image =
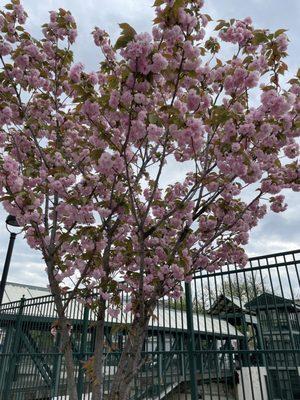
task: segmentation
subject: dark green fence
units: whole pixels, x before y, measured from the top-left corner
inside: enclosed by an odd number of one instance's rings
[[[210,272],[204,271],[196,275],[191,283],[185,285],[185,295],[178,301],[163,299],[159,301],[149,327],[143,351],[143,365],[132,386],[131,399],[140,400],[179,399],[242,400],[300,400],[300,250],[249,259],[248,267],[242,270],[230,265],[221,271]],[[65,358],[58,351],[59,337],[51,335],[51,328],[57,318],[52,296],[45,296],[2,305],[0,311],[0,400],[67,399]],[[85,368],[96,344],[93,312],[76,301],[71,301],[68,308],[68,317],[72,325],[71,337],[76,367],[76,376],[80,399],[91,399],[91,378]],[[108,392],[109,385],[116,370],[132,315],[123,313],[116,319],[107,316],[105,331],[104,395]],[[123,303],[129,300],[124,293]]]

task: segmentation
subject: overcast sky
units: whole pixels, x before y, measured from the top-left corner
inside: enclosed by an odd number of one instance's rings
[[[127,22],[133,26],[138,32],[150,31],[153,16],[152,0],[24,0],[22,3],[29,15],[29,19],[27,23],[28,30],[36,36],[40,37],[40,25],[48,19],[48,11],[61,7],[70,10],[76,19],[79,34],[75,48],[75,60],[83,62],[88,70],[95,70],[100,60],[100,52],[93,44],[90,33],[95,26],[103,28],[111,34],[112,39],[116,39],[119,32],[118,23]],[[280,28],[288,29],[288,34],[291,41],[289,49],[289,57],[287,61],[290,68],[290,74],[295,73],[299,65],[300,43],[299,25],[300,17],[300,0],[250,0],[246,1],[236,0],[208,0],[205,9],[214,19],[243,18],[249,16],[253,18],[255,26],[272,30]],[[300,208],[299,203],[300,193],[287,193],[287,200],[290,208],[283,214],[270,213],[251,234],[250,242],[247,249],[249,256],[261,255],[276,252],[299,249]],[[17,237],[8,279],[10,281],[35,285],[46,285],[47,281],[42,260],[38,253],[29,248],[21,235]],[[5,213],[0,205],[0,272],[4,263],[9,237],[5,227]],[[0,0],[0,6],[6,5],[7,1]]]

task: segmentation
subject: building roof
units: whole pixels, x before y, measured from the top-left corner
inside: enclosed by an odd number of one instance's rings
[[[250,310],[267,309],[265,310],[283,308],[294,311],[299,312],[300,312],[300,305],[296,301],[275,295],[274,294],[265,292],[259,296],[253,299],[245,305],[246,308]]]
[[[17,302],[24,296],[27,301],[23,310],[23,318],[29,319],[32,317],[46,319],[50,322],[57,318],[51,294],[47,288],[9,282],[6,286],[3,304]],[[153,316],[150,321],[149,329],[162,329],[166,331],[188,331],[187,319],[187,315],[186,311],[172,309],[167,306],[163,307],[159,304],[154,311]],[[235,327],[226,321],[208,314],[193,313],[194,332],[217,336],[231,336],[231,337],[244,336]],[[83,319],[84,307],[80,302],[75,299],[70,302],[66,315],[75,324]],[[132,312],[120,313],[116,319],[107,314],[106,321],[109,324],[130,324],[133,318]],[[11,305],[7,304],[0,310],[6,314],[16,312],[18,305],[16,304]],[[89,311],[89,320],[96,320],[95,312]],[[45,307],[49,302],[53,305]],[[25,306],[28,302],[28,307]]]
[[[28,299],[31,298],[35,298],[41,296],[49,295],[50,293],[49,289],[45,287],[36,286],[30,285],[11,282],[7,282],[5,288],[2,304],[17,301],[19,301],[23,296]]]
[[[247,313],[250,311],[245,308],[245,304],[240,298],[232,296],[233,297],[224,295],[226,294],[221,294],[214,302],[209,311],[210,314],[216,315],[241,312],[243,313]]]

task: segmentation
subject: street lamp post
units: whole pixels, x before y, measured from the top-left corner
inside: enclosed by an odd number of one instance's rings
[[[15,217],[9,214],[6,220],[6,227],[7,229],[10,233],[10,238],[8,247],[4,266],[0,285],[0,304],[2,304],[4,293],[6,283],[10,264],[12,254],[14,245],[15,239],[18,233],[14,232],[9,229],[9,226],[15,227],[19,227],[19,225]]]

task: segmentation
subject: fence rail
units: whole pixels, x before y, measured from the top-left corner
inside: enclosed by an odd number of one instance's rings
[[[165,298],[159,301],[150,323],[142,354],[144,363],[132,387],[131,400],[189,399],[236,400],[300,400],[300,250],[252,258],[246,268],[240,269],[230,266],[214,272],[202,271],[196,274],[191,283],[185,285],[183,297],[177,301]],[[51,334],[51,326],[58,317],[51,295],[4,304],[0,308],[0,400],[67,399],[66,370],[64,358],[59,349],[58,339]],[[91,379],[85,367],[96,345],[93,312],[77,301],[72,299],[67,308],[67,315],[72,325],[71,336],[79,396],[80,400],[91,399]],[[108,398],[107,394],[118,363],[132,318],[131,313],[122,313],[117,319],[107,316],[105,330],[104,398]],[[122,293],[122,304],[129,302],[128,295]]]

